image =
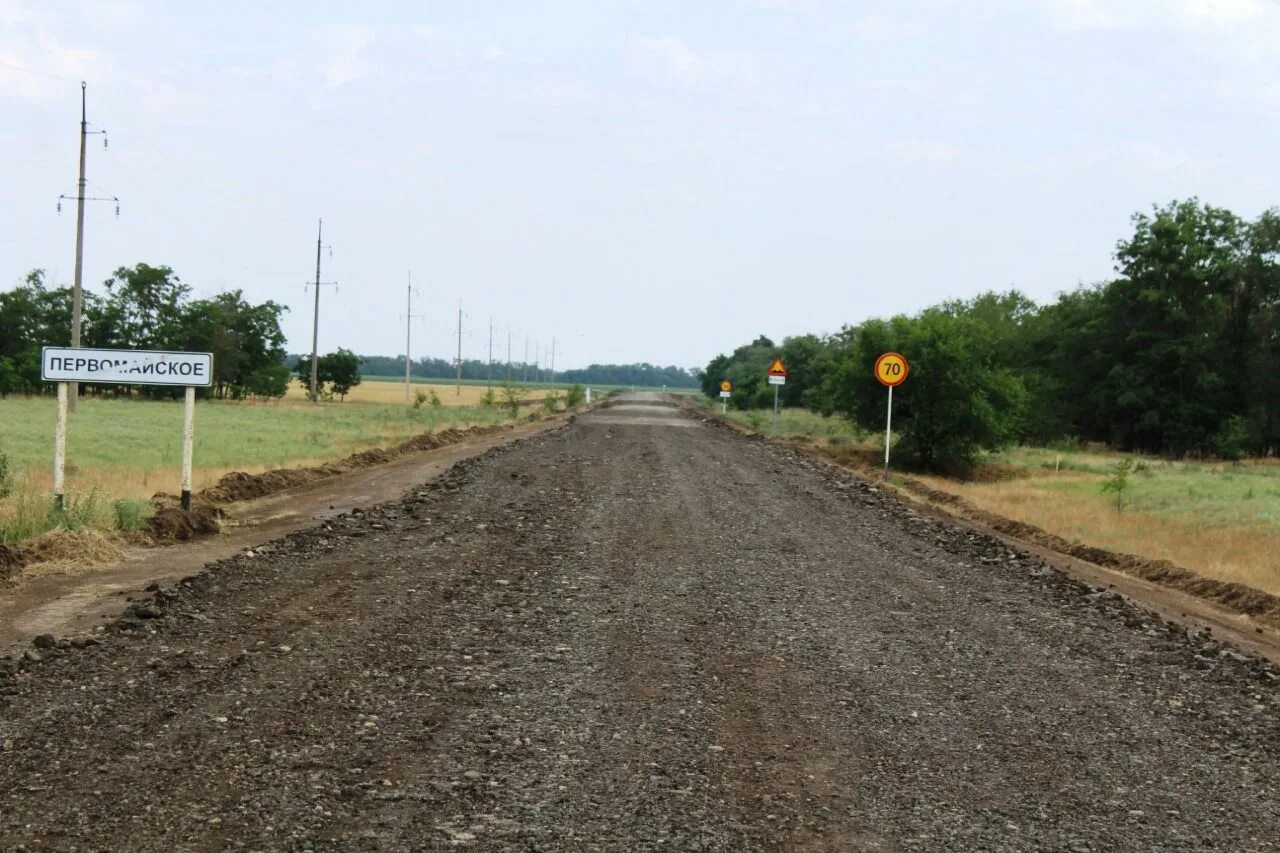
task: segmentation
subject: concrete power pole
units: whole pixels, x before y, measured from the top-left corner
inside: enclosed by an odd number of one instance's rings
[[[529,348],[529,337],[526,333],[525,338],[523,365],[523,382],[528,383]]]
[[[314,285],[313,332],[313,343],[310,367],[309,397],[312,404],[318,403],[318,333],[320,290],[322,286],[331,285],[336,287],[337,282],[321,282],[321,258],[323,246],[322,241],[322,218],[318,223],[318,229],[316,259],[316,271]]]
[[[87,198],[86,157],[87,135],[104,135],[104,149],[107,145],[106,130],[88,131],[86,100],[87,84],[82,81],[82,115],[80,126],[79,164],[77,192],[74,198],[77,203],[77,219],[72,311],[71,346],[78,349],[81,345],[81,336],[83,305],[83,262],[85,201],[113,201],[116,205],[116,216],[119,217],[119,201],[118,197],[102,198]],[[78,383],[68,383],[68,407],[71,414],[77,411]],[[59,213],[62,200],[71,200],[72,196],[60,195],[58,202]]]
[[[508,385],[511,383],[512,375],[512,357],[511,343],[512,339],[511,334],[511,327],[508,325],[507,336],[507,360],[506,381]]]
[[[411,397],[411,329],[412,319],[424,317],[420,314],[416,315],[412,313],[412,299],[413,291],[410,271],[407,288],[407,307],[405,316],[406,324],[405,380],[405,401],[409,404]]]
[[[555,379],[555,364],[556,340],[553,336],[550,363],[550,382],[554,387]]]
[[[457,348],[456,371],[456,395],[460,397],[461,393],[462,365],[461,347],[462,339],[462,325],[463,313],[460,299],[458,313]]]
[[[493,367],[493,336],[494,328],[491,316],[489,324],[489,355],[488,364],[487,387],[490,391],[492,389]]]

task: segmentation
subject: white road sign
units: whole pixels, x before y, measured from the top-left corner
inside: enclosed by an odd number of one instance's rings
[[[49,347],[42,349],[42,380],[50,382],[78,382],[96,384],[162,385],[207,387],[212,385],[212,353]]]
[[[768,375],[767,380],[768,384],[773,385],[785,385],[786,381],[786,375]]]

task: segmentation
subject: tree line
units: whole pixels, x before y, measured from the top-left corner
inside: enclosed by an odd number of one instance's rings
[[[910,378],[894,392],[894,425],[902,431],[900,449],[922,467],[943,471],[972,465],[979,452],[1016,442],[1097,441],[1125,451],[1171,455],[1210,455],[1230,459],[1280,451],[1280,212],[1270,209],[1252,221],[1192,198],[1134,215],[1132,234],[1116,244],[1116,278],[1060,294],[1055,301],[1041,305],[1015,290],[944,302],[912,315],[869,319],[828,336],[800,335],[777,344],[763,336],[711,361],[701,375],[702,391],[715,398],[723,377],[736,383],[731,404],[746,409],[773,405],[765,374],[772,357],[783,357],[790,373],[781,402],[842,416],[867,429],[884,429],[886,392],[871,373],[878,354],[900,351],[911,363]]]
[[[236,289],[205,299],[190,299],[191,289],[168,267],[141,263],[131,267],[120,267],[104,282],[105,296],[84,289],[81,345],[88,347],[213,352],[213,388],[208,393],[217,398],[280,397],[287,391],[291,372],[284,363],[285,351],[280,319],[286,307],[271,301],[253,305]],[[42,393],[48,389],[40,377],[42,346],[70,346],[72,317],[72,287],[51,287],[43,270],[36,269],[15,288],[0,294],[0,395]],[[183,393],[180,389],[155,386],[83,385],[84,393],[128,394],[135,391],[146,396],[167,397]]]
[[[700,385],[697,373],[682,367],[671,366],[663,367],[646,363],[625,365],[593,364],[585,368],[557,371],[554,378],[558,382],[582,384],[686,388],[696,388]],[[427,379],[454,379],[457,375],[456,361],[449,359],[425,357],[412,360],[410,376]],[[366,376],[404,376],[404,356],[366,356],[360,356],[359,371]],[[552,378],[547,366],[514,362],[509,370],[512,381],[548,381]],[[464,359],[462,363],[462,379],[484,381],[490,377],[490,363],[480,359]],[[492,377],[495,382],[504,382],[509,374],[506,361],[495,361],[492,366]]]

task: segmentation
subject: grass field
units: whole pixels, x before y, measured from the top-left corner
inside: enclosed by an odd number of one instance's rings
[[[347,396],[345,402],[355,404],[366,404],[370,403],[405,406],[405,390],[402,377],[398,381],[365,377],[361,384],[355,386]],[[425,394],[436,393],[443,406],[477,406],[487,390],[484,384],[465,384],[459,389],[453,384],[414,382],[411,387],[411,395],[419,391]],[[309,405],[307,389],[296,382],[292,382],[283,403]],[[537,392],[532,388],[522,389],[531,400]],[[501,389],[495,386],[495,395],[501,396]]]
[[[373,386],[363,396],[352,394],[346,403],[310,404],[298,398],[272,403],[199,402],[196,409],[194,489],[199,490],[233,469],[254,473],[278,467],[296,467],[335,459],[363,449],[386,446],[421,433],[447,427],[500,422],[510,417],[502,411],[476,406],[477,393],[463,405],[405,407],[401,389],[386,388],[385,392],[401,391],[396,402],[376,402],[382,391]],[[107,530],[131,525],[135,516],[146,516],[145,500],[157,492],[177,493],[180,489],[181,444],[183,412],[180,402],[100,399],[82,399],[79,413],[70,419],[67,437],[67,488],[74,505],[83,509],[83,525]],[[0,399],[0,451],[7,460],[9,494],[0,499],[0,542],[23,539],[57,524],[50,516],[55,405],[52,397]]]
[[[1123,509],[1117,509],[1115,497],[1101,490],[1122,454],[1091,450],[1056,451],[1042,448],[1018,448],[985,457],[972,483],[931,476],[912,475],[932,487],[964,497],[980,509],[1039,527],[1068,541],[1156,559],[1166,559],[1208,577],[1241,583],[1280,595],[1280,462],[1271,459],[1237,464],[1134,457],[1136,471],[1130,474]],[[779,436],[809,438],[822,444],[856,446],[879,455],[883,448],[883,436],[866,434],[842,421],[801,410],[784,410],[779,417]],[[771,411],[730,412],[728,417],[765,434],[769,433]],[[699,403],[718,413],[719,404]]]

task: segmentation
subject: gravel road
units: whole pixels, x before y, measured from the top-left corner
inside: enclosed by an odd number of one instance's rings
[[[137,602],[119,624],[0,663],[0,848],[7,850],[528,850],[533,851],[1280,850],[1280,672],[1072,580],[994,540],[935,520],[818,462],[694,419],[652,399],[635,399],[581,416],[569,426],[484,454],[394,502],[352,513],[224,561]]]

